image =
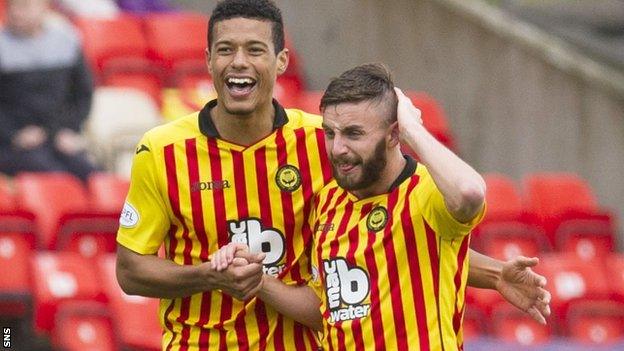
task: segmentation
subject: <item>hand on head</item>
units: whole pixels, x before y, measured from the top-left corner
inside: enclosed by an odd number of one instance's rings
[[[406,130],[407,131],[415,126],[420,126],[423,124],[422,120],[421,111],[416,107],[413,104],[409,97],[404,94],[400,88],[394,87],[395,91],[397,95],[398,101],[397,116],[397,120],[402,140]]]

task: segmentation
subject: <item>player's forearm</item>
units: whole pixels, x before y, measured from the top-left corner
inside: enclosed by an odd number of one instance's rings
[[[287,285],[275,278],[265,275],[262,288],[257,296],[266,303],[270,305],[281,314],[286,316],[319,332],[322,328],[322,317],[319,308],[319,300],[312,288],[305,286],[293,286]]]
[[[474,218],[483,206],[485,195],[485,183],[481,175],[438,141],[420,124],[416,124],[405,131],[405,141],[418,155],[422,163],[426,165],[436,185],[444,197],[449,212],[460,222],[467,222]]]
[[[216,288],[206,265],[199,266],[187,265],[183,266],[167,260],[151,255],[140,255],[120,246],[118,250],[117,269],[117,278],[122,290],[128,294],[160,298],[175,298],[184,297]]]
[[[495,290],[497,282],[500,280],[503,264],[503,262],[482,254],[481,254],[471,249],[469,251],[469,271],[467,285],[473,287],[478,288],[491,289]]]

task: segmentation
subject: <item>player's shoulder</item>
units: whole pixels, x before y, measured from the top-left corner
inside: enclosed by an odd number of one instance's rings
[[[430,174],[426,166],[423,164],[419,162],[417,165],[415,172],[416,175],[418,176],[422,179],[430,177]]]
[[[305,112],[301,110],[297,109],[292,109],[290,108],[285,110],[288,117],[288,121],[287,126],[293,129],[306,128],[322,129],[322,117],[318,115]]]
[[[196,137],[201,134],[198,123],[198,112],[193,113],[185,116],[155,127],[148,131],[144,135],[143,140],[150,143],[153,147],[157,148],[172,144],[178,141]]]
[[[336,196],[345,191],[345,190],[341,188],[338,184],[335,179],[333,179],[322,188],[316,194],[317,199],[321,199],[321,200]]]

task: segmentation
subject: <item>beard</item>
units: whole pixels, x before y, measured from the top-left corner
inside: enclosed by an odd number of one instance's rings
[[[387,154],[384,140],[382,138],[375,146],[374,152],[372,156],[365,160],[358,156],[353,158],[349,157],[339,157],[337,158],[331,157],[331,161],[333,174],[339,186],[346,190],[351,191],[364,189],[369,187],[380,179],[387,163]],[[346,162],[356,165],[361,164],[361,174],[357,177],[353,175],[342,176],[336,168],[336,164],[337,164]]]

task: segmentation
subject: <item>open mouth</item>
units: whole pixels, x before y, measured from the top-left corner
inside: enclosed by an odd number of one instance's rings
[[[357,165],[358,164],[346,163],[340,163],[335,165],[336,169],[342,173],[348,173],[352,171]]]
[[[254,89],[257,83],[254,79],[247,77],[228,77],[225,82],[229,92],[234,97],[245,97],[251,93]]]

